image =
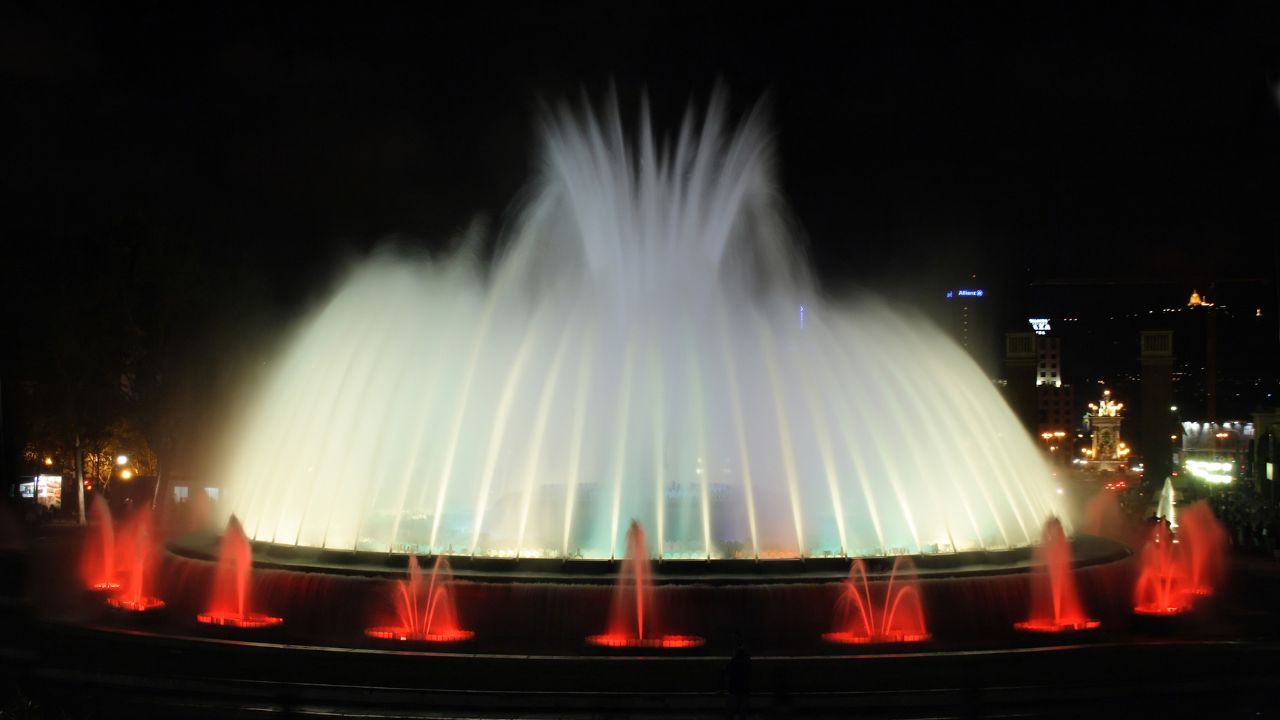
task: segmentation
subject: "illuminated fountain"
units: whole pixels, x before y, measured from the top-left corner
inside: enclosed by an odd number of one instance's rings
[[[1085,630],[1099,627],[1101,622],[1087,617],[1078,594],[1072,569],[1072,552],[1061,523],[1056,517],[1045,523],[1041,544],[1036,549],[1030,576],[1031,590],[1030,617],[1025,621],[1014,624],[1017,629],[1031,632],[1052,633]]]
[[[1183,555],[1185,559],[1186,593],[1193,596],[1206,596],[1212,594],[1216,585],[1220,584],[1225,566],[1225,555],[1228,541],[1226,531],[1217,520],[1207,502],[1200,500],[1182,510],[1178,539],[1185,548]]]
[[[442,556],[437,557],[429,577],[424,577],[416,556],[409,556],[407,579],[396,581],[393,587],[393,600],[398,624],[370,627],[364,632],[370,637],[378,639],[414,642],[449,643],[470,639],[474,633],[459,626],[452,588],[452,577],[448,561]]]
[[[89,589],[96,592],[114,593],[121,588],[116,568],[116,552],[113,522],[109,507],[101,495],[96,495],[90,506],[89,523],[85,538],[81,564],[82,578]]]
[[[1158,616],[1179,615],[1190,610],[1196,598],[1211,595],[1220,581],[1225,564],[1226,534],[1205,501],[1199,501],[1181,510],[1177,533],[1173,533],[1166,521],[1157,522],[1152,529],[1150,537],[1143,549],[1140,560],[1140,573],[1134,589],[1134,612],[1139,615]]]
[[[659,144],[645,114],[632,144],[614,113],[606,120],[565,110],[549,121],[538,184],[491,267],[479,267],[472,253],[432,261],[383,252],[361,265],[297,332],[230,437],[223,512],[235,512],[251,539],[285,546],[480,558],[616,558],[630,517],[649,529],[659,559],[807,558],[955,553],[1031,546],[1045,517],[1063,514],[1047,468],[1007,405],[967,354],[935,328],[875,301],[839,302],[820,295],[800,254],[775,179],[770,133],[753,117],[728,134],[719,97],[699,123],[692,114],[671,145]]]
[[[627,549],[614,593],[607,633],[589,636],[587,640],[590,644],[610,648],[689,648],[702,646],[704,639],[696,636],[662,633],[652,579],[652,571],[645,534],[634,520],[627,531]]]
[[[284,619],[250,611],[250,584],[252,568],[252,549],[237,519],[233,517],[229,521],[222,540],[214,583],[213,594],[208,611],[198,614],[197,619],[200,623],[236,628],[255,629],[280,625]]]
[[[899,556],[894,562],[889,579],[873,589],[869,581],[863,560],[855,559],[837,605],[837,630],[823,635],[824,639],[835,643],[854,644],[915,642],[929,639],[914,565],[909,557]]]
[[[1168,616],[1181,614],[1190,609],[1190,598],[1187,592],[1188,586],[1182,549],[1175,542],[1173,535],[1164,520],[1154,524],[1150,538],[1142,550],[1140,561],[1140,573],[1134,588],[1134,613],[1141,615]]]
[[[155,552],[152,517],[150,507],[142,507],[128,520],[118,540],[119,554],[127,581],[123,592],[109,598],[107,602],[113,607],[127,612],[146,613],[166,607],[163,600],[146,594],[152,574]]]

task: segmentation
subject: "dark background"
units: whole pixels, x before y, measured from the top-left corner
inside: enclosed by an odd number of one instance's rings
[[[7,4],[0,12],[0,77],[7,102],[0,185],[3,192],[4,422],[9,470],[33,427],[95,422],[95,405],[122,403],[158,427],[210,430],[246,369],[263,362],[284,326],[324,293],[342,267],[388,237],[436,252],[479,216],[496,236],[536,163],[538,113],[562,99],[602,98],[615,86],[627,118],[647,91],[658,127],[674,130],[687,104],[702,105],[720,81],[740,115],[764,97],[780,149],[780,185],[805,233],[806,250],[828,292],[864,287],[928,311],[946,288],[975,282],[986,288],[996,329],[1024,329],[1027,315],[1183,305],[1192,286],[1265,309],[1277,334],[1277,246],[1280,242],[1280,7],[1273,3],[663,3],[360,4],[304,8],[286,3],[53,3]]]

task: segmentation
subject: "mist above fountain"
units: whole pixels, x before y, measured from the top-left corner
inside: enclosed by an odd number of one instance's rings
[[[83,582],[91,591],[111,593],[118,591],[121,586],[117,575],[114,525],[109,506],[104,498],[99,495],[95,496],[90,506],[88,530],[85,535],[81,559],[81,574]]]
[[[671,144],[654,136],[646,112],[630,145],[614,110],[604,120],[565,109],[549,121],[537,184],[491,267],[482,268],[466,253],[434,262],[386,252],[364,262],[303,326],[275,364],[231,440],[228,505],[254,540],[290,545],[389,552],[515,557],[618,557],[629,517],[648,528],[660,559],[940,553],[1030,545],[1045,517],[1059,513],[1047,468],[993,386],[962,350],[924,322],[906,319],[881,303],[840,304],[821,298],[811,284],[774,181],[773,148],[757,116],[726,132],[722,99],[716,98],[700,123],[691,114]]]
[[[133,513],[126,523],[118,539],[120,564],[124,569],[124,576],[128,578],[122,592],[109,598],[107,603],[117,609],[130,612],[145,613],[165,608],[165,603],[162,599],[146,594],[151,591],[157,546],[154,531],[151,508],[145,505]]]

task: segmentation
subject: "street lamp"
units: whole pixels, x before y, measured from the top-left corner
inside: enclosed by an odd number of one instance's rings
[[[116,464],[119,466],[125,466],[128,462],[128,456],[121,454],[116,457]]]
[[[120,475],[123,480],[129,480],[133,478],[133,474],[132,469],[126,468],[121,471]]]

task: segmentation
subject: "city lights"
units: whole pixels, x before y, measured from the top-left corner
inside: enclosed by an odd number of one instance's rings
[[[1212,484],[1230,484],[1233,479],[1234,463],[1222,461],[1187,460],[1185,464],[1186,470],[1194,476]]]

